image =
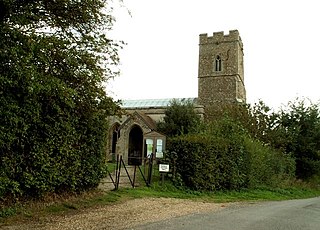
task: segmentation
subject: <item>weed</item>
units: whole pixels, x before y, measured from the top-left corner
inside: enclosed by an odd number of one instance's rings
[[[1,209],[0,212],[0,217],[2,218],[12,216],[16,214],[17,212],[17,208],[13,207],[5,207]]]

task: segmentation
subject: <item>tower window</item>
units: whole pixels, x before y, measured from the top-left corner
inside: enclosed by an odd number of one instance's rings
[[[221,69],[222,61],[220,55],[217,55],[215,61],[215,71],[221,71],[222,67]]]

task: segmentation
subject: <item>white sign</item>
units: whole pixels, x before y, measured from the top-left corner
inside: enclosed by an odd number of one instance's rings
[[[156,158],[163,158],[163,152],[156,152]]]
[[[163,143],[162,139],[157,139],[157,150],[158,152],[162,152],[163,144]]]
[[[147,151],[147,157],[150,158],[153,151],[153,140],[151,139],[146,139]]]
[[[153,145],[153,140],[151,139],[146,139],[146,144],[149,145]]]
[[[159,172],[169,172],[169,165],[167,164],[159,164]]]

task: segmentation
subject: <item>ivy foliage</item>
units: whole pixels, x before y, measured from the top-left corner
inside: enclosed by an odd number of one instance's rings
[[[109,39],[106,34],[112,27],[114,19],[111,14],[111,9],[107,1],[99,0],[0,0],[0,119],[1,123],[0,132],[0,181],[0,197],[11,196],[41,196],[48,192],[57,192],[69,190],[76,191],[87,189],[96,186],[103,174],[107,124],[105,119],[110,115],[116,113],[119,107],[117,103],[107,96],[103,84],[107,79],[115,77],[118,73],[118,51],[121,47],[121,43]]]

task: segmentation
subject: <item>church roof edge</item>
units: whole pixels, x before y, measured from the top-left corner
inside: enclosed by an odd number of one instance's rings
[[[165,98],[163,99],[147,99],[127,100],[122,100],[122,104],[121,107],[126,109],[133,108],[149,108],[164,107],[168,107],[173,100],[177,100],[181,102],[191,101],[192,103],[196,105],[197,103],[197,98]]]

